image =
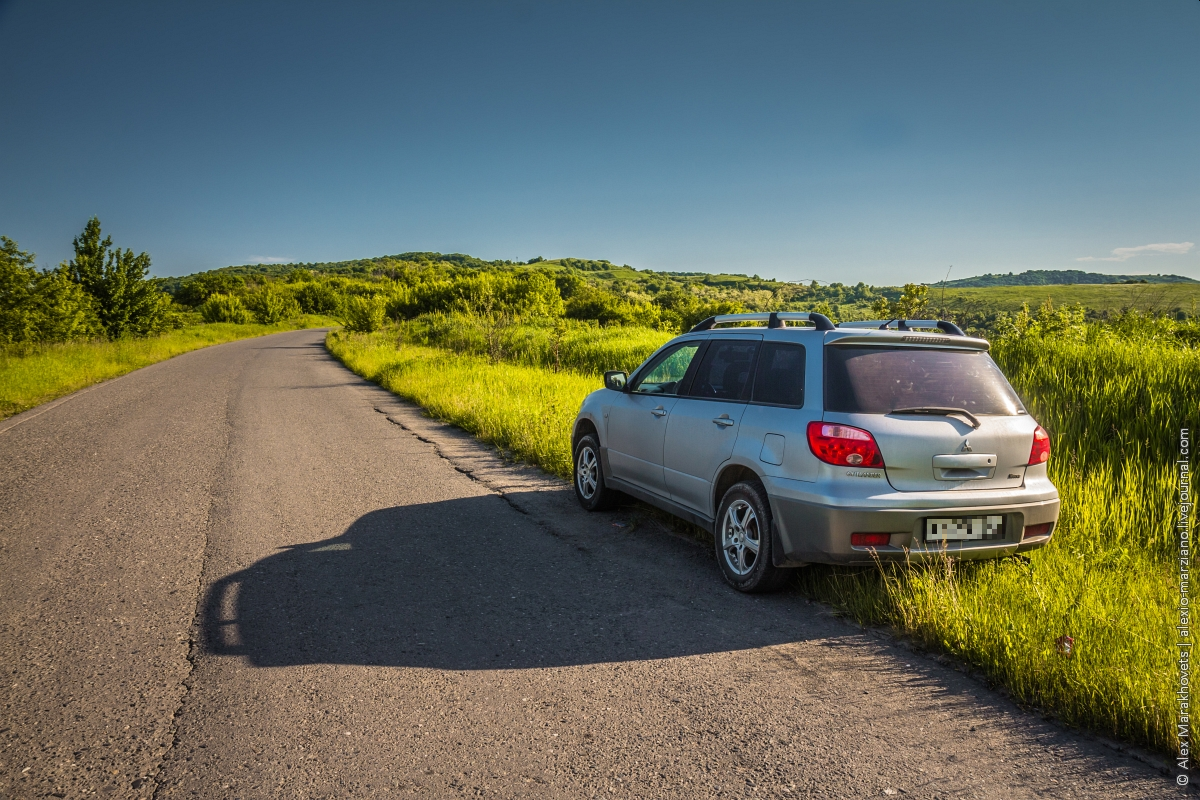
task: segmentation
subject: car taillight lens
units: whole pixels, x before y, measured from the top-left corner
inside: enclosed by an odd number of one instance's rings
[[[1049,434],[1039,424],[1035,431],[1031,450],[1028,465],[1035,465],[1047,462],[1050,456],[1051,448]]]
[[[852,546],[867,547],[880,547],[889,545],[891,533],[852,533],[851,538],[851,542]]]
[[[807,436],[810,448],[815,456],[826,463],[840,466],[863,467],[883,467],[884,463],[880,452],[872,435],[867,431],[851,426],[833,423],[817,422],[809,422],[807,429]]]

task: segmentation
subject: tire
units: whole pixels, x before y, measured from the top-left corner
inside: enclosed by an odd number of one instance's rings
[[[576,496],[581,506],[589,512],[610,509],[615,506],[619,499],[616,491],[608,488],[605,484],[600,456],[600,446],[594,434],[586,434],[577,442],[574,455],[574,475],[573,484]]]
[[[743,481],[732,486],[725,494],[719,507],[714,538],[717,560],[725,580],[737,590],[749,593],[758,593],[775,591],[783,587],[793,574],[791,569],[775,567],[772,562],[772,516],[765,490],[758,481]]]

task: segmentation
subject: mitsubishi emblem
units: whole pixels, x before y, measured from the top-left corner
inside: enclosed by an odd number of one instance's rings
[[[962,451],[966,453],[972,452],[972,448],[968,440],[963,442]]]

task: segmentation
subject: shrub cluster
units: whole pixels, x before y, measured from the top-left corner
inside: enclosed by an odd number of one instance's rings
[[[528,320],[562,319],[670,331],[685,330],[708,316],[745,310],[742,302],[704,297],[675,287],[648,298],[633,292],[622,292],[596,285],[575,269],[550,269],[532,265],[405,269],[394,267],[361,277],[296,269],[282,276],[254,275],[247,277],[222,270],[205,273],[183,280],[173,293],[176,301],[199,312],[206,321],[243,321],[250,318],[267,324],[302,313],[331,315],[341,320],[349,331],[373,332],[390,320],[397,322],[431,314],[459,313],[485,319]]]
[[[103,336],[113,340],[130,336],[144,336],[164,331],[175,323],[171,310],[171,298],[147,277],[151,259],[145,252],[135,255],[128,249],[113,248],[111,237],[101,238],[100,220],[92,218],[74,242],[75,257],[52,270],[37,270],[34,255],[20,250],[16,242],[0,235],[0,344],[59,342]]]
[[[5,236],[0,238],[0,343],[53,342],[93,336],[98,332],[99,324],[92,298],[61,269],[38,271],[34,265],[34,256],[19,249],[17,243]]]

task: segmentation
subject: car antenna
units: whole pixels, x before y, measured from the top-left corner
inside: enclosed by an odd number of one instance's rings
[[[951,264],[942,283],[942,291],[941,304],[942,308],[941,317],[944,318],[947,316],[945,306],[944,304],[946,284],[951,273],[953,266]]]

